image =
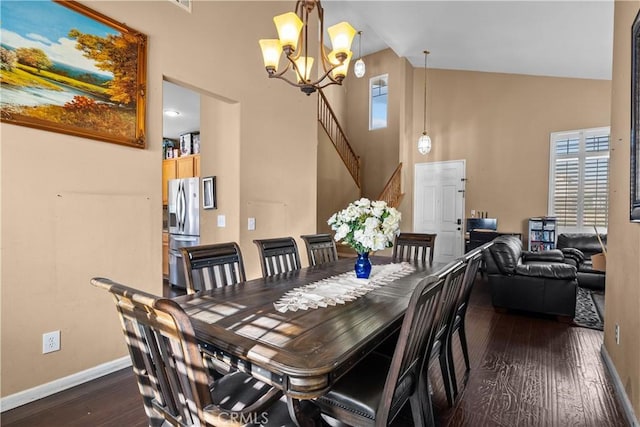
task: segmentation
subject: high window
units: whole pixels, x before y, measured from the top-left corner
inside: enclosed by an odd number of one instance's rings
[[[549,215],[557,217],[557,224],[560,232],[594,232],[594,225],[601,232],[606,232],[608,221],[608,211],[609,199],[608,194],[610,130],[608,127],[555,133],[551,133],[549,199]]]
[[[388,74],[384,74],[370,79],[369,90],[369,130],[379,129],[387,127],[388,95]]]

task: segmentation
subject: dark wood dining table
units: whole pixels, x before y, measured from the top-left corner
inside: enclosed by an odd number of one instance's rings
[[[198,340],[204,351],[210,355],[282,390],[288,399],[290,414],[299,416],[299,400],[313,399],[326,393],[337,380],[359,361],[400,328],[412,292],[419,281],[441,268],[444,264],[413,264],[415,271],[372,290],[355,300],[333,306],[294,311],[280,312],[273,305],[288,291],[323,279],[353,270],[355,260],[351,258],[302,269],[273,277],[256,279],[233,285],[175,298],[190,317]],[[393,262],[390,257],[372,256],[374,266]]]

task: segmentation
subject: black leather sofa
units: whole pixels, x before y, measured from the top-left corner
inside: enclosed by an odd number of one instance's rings
[[[562,251],[565,257],[566,261],[577,267],[578,283],[580,287],[601,291],[605,290],[606,273],[603,271],[593,270],[591,259],[592,255],[602,252],[602,248],[596,235],[592,233],[563,233],[558,236],[556,247]],[[607,234],[600,234],[602,241],[606,246],[607,238]]]
[[[493,245],[483,252],[483,257],[485,262],[493,305],[497,308],[513,309],[573,318],[575,314],[577,283],[577,270],[575,266],[565,263],[564,256],[560,250],[554,250],[538,252],[531,252],[523,251],[521,241],[515,236],[504,235],[496,238]]]

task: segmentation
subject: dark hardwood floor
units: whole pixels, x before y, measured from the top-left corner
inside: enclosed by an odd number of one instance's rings
[[[479,277],[474,288],[467,316],[467,331],[472,368],[467,382],[454,408],[447,407],[439,369],[436,364],[430,368],[438,426],[559,426],[627,426],[599,353],[603,337],[602,332],[561,323],[554,319],[523,314],[495,312],[491,306],[487,282]],[[48,426],[121,426],[134,427],[147,425],[140,396],[130,369],[125,369],[74,388],[3,413],[0,422],[5,427]],[[462,383],[464,364],[456,336],[455,358],[460,388]],[[404,415],[394,422],[394,427],[410,426],[410,417]]]

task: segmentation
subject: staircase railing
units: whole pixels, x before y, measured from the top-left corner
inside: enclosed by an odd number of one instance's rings
[[[360,159],[355,153],[348,141],[344,132],[338,122],[335,114],[331,108],[323,92],[319,89],[318,104],[318,119],[328,135],[334,146],[354,180],[358,188],[361,189],[361,168]]]
[[[404,195],[401,188],[402,168],[402,163],[399,163],[395,170],[389,179],[383,190],[377,200],[382,200],[386,201],[388,205],[392,207],[397,208],[400,204]]]

